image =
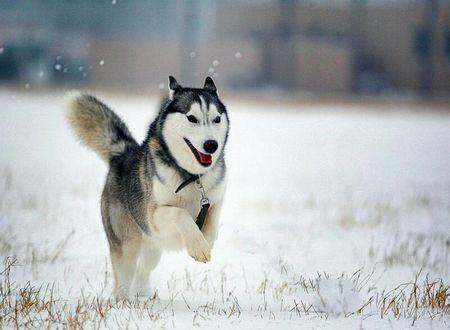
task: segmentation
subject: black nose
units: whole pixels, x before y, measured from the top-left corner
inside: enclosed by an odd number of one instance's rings
[[[218,143],[214,140],[208,140],[204,143],[203,147],[206,152],[211,154],[215,152],[216,151],[218,147]]]

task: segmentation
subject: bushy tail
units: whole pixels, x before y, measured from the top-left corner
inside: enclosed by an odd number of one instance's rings
[[[103,159],[107,162],[113,157],[119,155],[125,151],[127,147],[137,146],[137,143],[123,121],[110,109],[103,103],[93,96],[86,94],[70,93],[67,98],[67,118],[70,125],[81,142],[96,152]]]

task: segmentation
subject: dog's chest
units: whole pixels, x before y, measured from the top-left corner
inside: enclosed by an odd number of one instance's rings
[[[163,183],[157,178],[153,178],[153,191],[155,200],[158,205],[165,205],[179,207],[187,210],[193,218],[197,217],[200,210],[201,193],[196,189],[194,183],[191,183],[175,194],[175,191],[181,182],[179,178],[174,178],[168,177]],[[219,201],[222,197],[223,191],[222,185],[218,185],[211,189],[209,180],[207,179],[202,182],[205,188],[206,195],[210,201],[210,204],[213,205]]]

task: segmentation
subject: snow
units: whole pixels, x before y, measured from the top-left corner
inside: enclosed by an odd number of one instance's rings
[[[257,104],[231,100],[227,103],[232,124],[227,154],[229,180],[219,237],[212,254],[212,261],[205,265],[192,260],[183,252],[165,254],[151,278],[151,286],[158,294],[153,307],[159,317],[142,316],[137,309],[112,309],[103,326],[114,327],[132,325],[189,328],[199,325],[226,328],[238,327],[283,329],[289,327],[343,329],[354,328],[412,328],[448,328],[449,316],[431,318],[423,315],[416,320],[387,314],[382,319],[376,306],[370,304],[361,314],[355,313],[376,293],[387,292],[406,282],[442,278],[448,287],[450,223],[450,114],[421,107],[417,112],[400,105],[382,106]],[[0,124],[0,253],[2,258],[15,254],[19,264],[12,269],[11,275],[17,285],[29,282],[38,286],[44,283],[54,283],[58,292],[70,306],[82,297],[109,297],[113,285],[106,239],[101,225],[99,200],[107,168],[97,156],[77,143],[63,119],[63,93],[37,94],[0,90],[2,108]],[[113,107],[128,125],[138,140],[142,140],[159,102],[157,98],[99,93],[100,97]]]
[[[337,316],[346,315],[352,313],[360,308],[364,303],[364,302],[357,289],[352,281],[346,278],[333,279],[327,278],[322,278],[317,281],[318,288],[315,296],[314,305],[317,310],[325,312],[330,315]]]

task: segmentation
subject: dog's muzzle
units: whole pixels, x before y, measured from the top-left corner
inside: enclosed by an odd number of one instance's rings
[[[184,138],[184,140],[191,150],[197,160],[202,166],[207,167],[211,165],[212,163],[212,155],[210,154],[205,154],[197,150],[187,138]]]

